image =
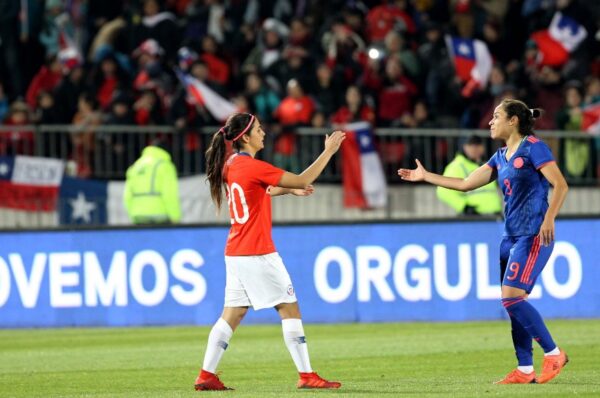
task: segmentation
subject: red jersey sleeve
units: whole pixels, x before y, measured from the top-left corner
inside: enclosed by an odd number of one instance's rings
[[[281,178],[285,171],[270,164],[266,162],[260,160],[256,160],[253,165],[253,174],[257,180],[266,185],[276,186],[280,183]]]

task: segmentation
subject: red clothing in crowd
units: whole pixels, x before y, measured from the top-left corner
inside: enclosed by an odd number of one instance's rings
[[[227,63],[222,60],[216,56],[212,54],[203,54],[200,58],[205,62],[208,69],[208,79],[217,82],[222,85],[226,85],[229,81],[230,69]]]
[[[284,98],[275,111],[275,117],[285,129],[286,126],[309,125],[315,109],[315,105],[312,99],[307,96],[303,96],[297,99],[290,97]],[[295,144],[296,138],[294,134],[285,131],[278,138],[275,143],[275,152],[286,155],[290,155],[294,153],[295,149]]]
[[[331,120],[332,124],[345,124],[358,121],[365,121],[370,122],[373,126],[375,123],[375,113],[373,109],[367,105],[363,105],[359,111],[358,115],[354,115],[347,106],[344,106],[339,109],[332,115]]]
[[[412,102],[413,98],[417,93],[417,86],[404,76],[400,76],[394,85],[385,87],[380,91],[379,96],[378,117],[384,121],[392,121],[401,117],[406,113],[412,112]]]
[[[60,71],[53,71],[46,66],[42,66],[39,71],[34,77],[29,86],[26,95],[26,101],[31,109],[36,109],[37,101],[37,97],[41,91],[52,92],[59,84],[62,78]]]
[[[13,131],[6,131],[0,132],[0,155],[33,155],[34,151],[34,135],[33,131],[23,131],[15,130]],[[10,116],[3,124],[6,126],[22,126],[30,124],[28,121],[21,123],[14,122]]]
[[[297,99],[291,97],[287,97],[282,100],[275,112],[275,116],[282,125],[310,124],[312,115],[315,109],[314,101],[308,96],[304,96]]]
[[[118,86],[118,79],[114,76],[106,77],[103,81],[98,90],[97,95],[97,99],[99,104],[102,109],[107,110],[109,107],[113,98],[114,93]]]
[[[404,11],[393,5],[384,4],[373,8],[367,15],[366,19],[367,33],[370,42],[382,41],[390,30],[391,30],[398,24],[404,24],[406,31],[410,33],[416,33],[416,27],[410,15]]]

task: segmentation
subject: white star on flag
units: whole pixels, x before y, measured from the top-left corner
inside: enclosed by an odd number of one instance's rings
[[[463,43],[461,43],[458,47],[458,53],[467,56],[469,56],[471,52],[469,46]]]
[[[360,138],[360,145],[364,148],[368,147],[370,144],[370,140],[369,136],[365,135],[361,135]]]
[[[9,167],[6,163],[2,163],[1,165],[0,163],[0,175],[7,175],[9,172]]]
[[[82,219],[86,223],[91,223],[91,212],[95,210],[97,206],[95,203],[87,201],[83,192],[79,191],[77,197],[77,198],[73,200],[68,200],[73,210],[72,213],[72,219],[75,220]]]

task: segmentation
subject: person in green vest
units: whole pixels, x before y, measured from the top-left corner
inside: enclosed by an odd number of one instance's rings
[[[157,140],[143,150],[140,158],[127,170],[124,194],[124,202],[129,217],[134,224],[161,224],[178,223],[181,218],[177,172],[164,142]]]
[[[462,192],[439,187],[437,189],[437,195],[440,200],[448,205],[455,210],[457,214],[470,215],[497,214],[501,214],[502,210],[502,205],[496,181],[469,192]],[[465,178],[480,166],[485,150],[483,143],[482,138],[478,136],[471,136],[464,144],[461,151],[457,153],[454,159],[445,168],[443,175],[448,177]]]

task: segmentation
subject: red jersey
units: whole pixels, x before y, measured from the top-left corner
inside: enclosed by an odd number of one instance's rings
[[[270,186],[277,186],[285,171],[260,160],[255,159],[247,154],[241,153],[235,153],[229,157],[224,166],[224,180],[226,184],[227,199],[231,221],[231,226],[225,250],[225,256],[243,256],[268,254],[276,251],[271,234],[272,221],[271,216],[271,197],[267,191]]]

